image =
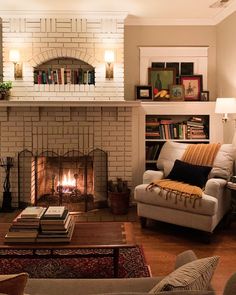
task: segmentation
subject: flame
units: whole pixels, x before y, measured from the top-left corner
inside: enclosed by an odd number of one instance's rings
[[[61,185],[64,186],[70,186],[75,187],[76,185],[76,181],[74,177],[75,176],[71,176],[71,173],[69,169],[68,173],[63,175],[63,177]],[[58,182],[58,185],[60,185],[60,182]]]

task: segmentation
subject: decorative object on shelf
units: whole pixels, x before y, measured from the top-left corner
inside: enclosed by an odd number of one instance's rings
[[[12,82],[10,81],[6,81],[8,82],[0,82],[0,100],[4,100],[9,98],[8,97],[10,96],[10,90],[12,87]]]
[[[173,101],[183,101],[184,99],[184,86],[182,85],[171,85],[170,88],[170,100]]]
[[[114,51],[112,50],[106,50],[104,55],[104,59],[106,63],[106,78],[110,80],[111,79],[113,79],[114,75],[113,69],[114,57]]]
[[[236,98],[217,98],[216,102],[215,113],[223,114],[222,121],[224,123],[226,123],[228,120],[228,114],[231,114],[236,113]]]
[[[202,91],[200,97],[202,102],[203,101],[209,101],[209,91]]]
[[[156,101],[169,101],[170,96],[168,90],[160,90],[162,91],[158,91],[153,97],[153,100]]]
[[[175,84],[176,76],[176,72],[175,68],[148,68],[148,82],[150,86],[151,84],[153,91],[153,98],[157,97],[159,92],[162,90],[164,90],[168,91],[170,85]],[[160,96],[160,98],[163,98],[165,96]]]
[[[5,180],[3,186],[3,199],[1,211],[4,212],[11,212],[12,210],[11,202],[12,200],[10,188],[10,170],[13,166],[13,158],[11,157],[1,157],[0,160],[0,166],[4,168],[6,173]]]
[[[22,63],[20,61],[20,54],[19,50],[15,49],[11,49],[9,53],[9,61],[12,62],[13,62],[14,66],[14,78],[17,79],[21,79],[23,78]]]
[[[184,85],[185,91],[185,100],[188,101],[196,101],[200,100],[200,95],[202,91],[202,75],[192,75],[187,76],[180,76],[180,84]]]
[[[152,100],[152,86],[146,85],[137,85],[139,86],[135,86],[136,90],[136,99],[147,100]]]
[[[117,178],[116,184],[111,180],[108,181],[108,196],[112,213],[118,215],[123,214],[127,214],[128,212],[129,207],[130,189],[129,190],[127,181],[123,181],[122,178]]]

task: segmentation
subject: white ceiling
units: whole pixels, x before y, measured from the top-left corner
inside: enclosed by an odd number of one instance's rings
[[[210,5],[218,0],[136,0],[29,0],[0,0],[0,15],[7,12],[22,11],[47,11],[74,12],[127,12],[126,25],[133,25],[137,24],[148,25],[156,24],[165,25],[179,25],[183,24],[202,25],[215,25],[236,10],[236,0],[230,0],[227,6],[222,8],[209,8]]]

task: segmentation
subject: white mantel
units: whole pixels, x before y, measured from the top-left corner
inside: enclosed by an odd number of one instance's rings
[[[140,107],[142,102],[138,101],[87,101],[72,101],[68,100],[64,101],[23,101],[25,100],[18,101],[8,100],[10,101],[8,101],[4,100],[0,101],[0,108],[3,107]]]

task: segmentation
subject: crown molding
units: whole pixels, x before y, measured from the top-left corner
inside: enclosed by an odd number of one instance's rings
[[[218,24],[226,18],[231,14],[235,12],[236,10],[236,2],[233,2],[226,7],[219,13],[214,17],[214,21],[216,25]]]
[[[176,25],[180,26],[189,25],[193,25],[197,26],[202,25],[212,26],[215,25],[215,21],[213,19],[205,18],[200,18],[184,19],[180,19],[164,18],[160,19],[156,18],[141,18],[128,16],[125,21],[125,25],[130,26],[157,26],[155,25],[162,26],[172,26]]]
[[[66,10],[68,11],[56,10],[40,10],[36,11],[18,10],[10,10],[12,11],[6,10],[0,10],[0,17],[3,18],[9,17],[10,18],[18,18],[22,17],[26,18],[45,17],[45,18],[49,17],[56,18],[78,18],[97,19],[112,18],[125,20],[124,19],[127,17],[128,13],[124,11],[117,12],[111,11],[103,11],[99,12],[87,11],[78,11],[72,10],[74,11]]]

